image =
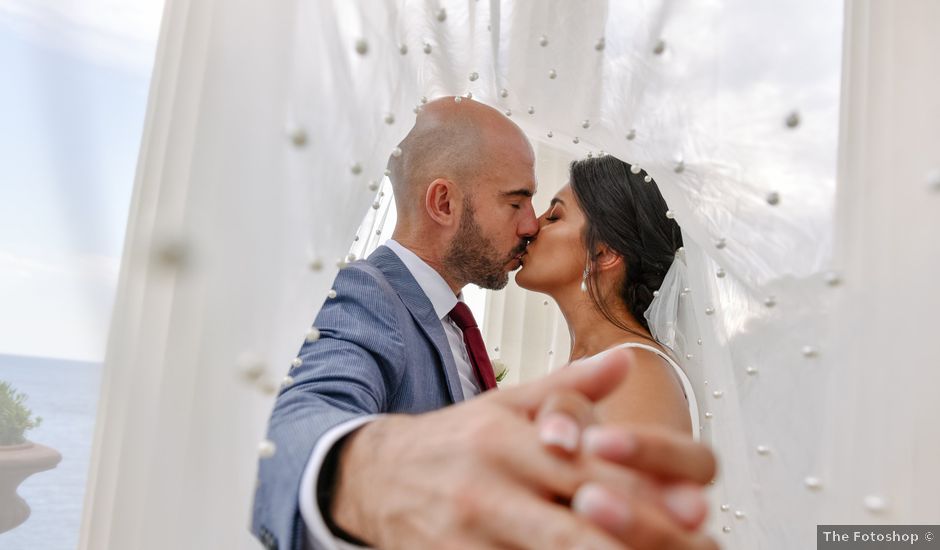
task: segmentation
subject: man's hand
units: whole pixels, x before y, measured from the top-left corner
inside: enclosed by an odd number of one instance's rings
[[[489,394],[447,409],[418,416],[389,416],[371,423],[352,435],[343,448],[331,516],[340,528],[383,550],[399,548],[595,548],[599,549],[646,548],[714,548],[713,543],[672,520],[663,510],[671,500],[662,483],[623,465],[632,460],[643,465],[644,451],[623,453],[618,442],[601,432],[588,442],[593,452],[566,455],[541,443],[535,419],[545,402],[554,395],[576,393],[592,404],[605,396],[625,377],[631,354],[625,350],[565,368],[536,383]],[[696,489],[686,488],[686,497],[701,498]],[[643,445],[642,435],[631,441]],[[567,504],[571,502],[580,513],[574,513]]]
[[[559,390],[543,401],[536,420],[543,444],[560,455],[575,459],[580,451],[627,467],[644,478],[630,491],[587,484],[574,497],[573,509],[636,548],[681,548],[716,547],[713,542],[693,533],[703,524],[707,514],[707,507],[702,495],[702,487],[714,478],[717,466],[714,455],[706,446],[693,441],[687,436],[657,428],[597,426],[594,403],[574,390]],[[629,516],[644,518],[637,523]],[[628,510],[634,510],[633,514],[624,514]]]

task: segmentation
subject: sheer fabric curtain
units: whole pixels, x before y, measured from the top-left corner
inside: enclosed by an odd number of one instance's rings
[[[940,341],[937,337],[937,315],[940,310],[940,246],[936,237],[940,234],[940,126],[923,122],[940,119],[940,64],[933,54],[940,45],[934,22],[940,21],[940,3],[921,0],[904,4],[872,1],[848,3],[840,161],[840,182],[836,212],[836,263],[844,275],[830,323],[834,353],[828,378],[819,470],[826,484],[819,523],[877,523],[936,524],[940,519],[940,474],[936,466],[940,457],[940,400],[936,399],[940,381]]]
[[[691,277],[688,301],[702,329],[683,364],[699,395],[705,439],[715,444],[724,467],[713,490],[713,530],[728,548],[796,548],[811,545],[820,509],[839,510],[844,522],[870,522],[873,511],[857,498],[859,490],[893,505],[912,494],[920,504],[937,486],[935,428],[922,418],[937,418],[936,405],[911,384],[936,382],[936,342],[926,333],[938,305],[928,284],[938,268],[928,229],[938,196],[927,183],[912,183],[907,201],[874,175],[886,170],[876,139],[887,118],[866,118],[864,107],[844,109],[843,135],[871,136],[842,148],[839,241],[833,240],[844,14],[841,3],[753,1],[512,2],[299,0],[277,3],[169,0],[162,34],[108,354],[82,548],[254,548],[247,527],[259,442],[277,388],[340,267],[376,242],[358,231],[387,214],[382,170],[424,99],[455,93],[494,105],[520,124],[537,143],[541,206],[567,177],[567,160],[603,151],[640,166],[657,181],[683,231]],[[508,382],[532,379],[567,358],[565,326],[544,297],[511,290],[487,297],[486,336],[494,355],[510,367]],[[939,40],[925,29],[937,14],[930,0],[888,7],[861,1],[867,19],[850,10],[847,68],[869,60],[868,73],[910,62],[911,90],[938,91],[928,58],[877,49],[877,38],[904,27],[925,57]],[[871,377],[891,359],[870,351],[884,342],[847,336],[865,318],[847,305],[861,293],[910,337],[889,342],[911,348],[897,377]],[[936,129],[924,125],[893,140],[908,182],[923,181],[937,149]],[[894,432],[895,442],[923,459],[900,469],[894,449],[851,444],[868,427],[883,433],[918,417],[912,432]],[[857,244],[858,230],[878,206],[911,223],[912,231],[880,234],[872,247]],[[865,271],[882,253],[902,265],[908,288],[895,294],[897,282]],[[848,78],[848,106],[864,99],[870,80]],[[894,412],[861,427],[850,422],[877,406]],[[907,108],[889,87],[880,95],[886,113]],[[936,509],[927,504],[917,517],[938,521]],[[909,92],[911,108],[929,97]],[[934,433],[933,444],[910,438]],[[868,459],[847,458],[861,448]],[[880,201],[856,199],[869,191]]]

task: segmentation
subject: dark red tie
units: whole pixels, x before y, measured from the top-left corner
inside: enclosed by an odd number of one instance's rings
[[[469,307],[464,303],[458,301],[457,305],[450,311],[449,316],[461,330],[470,360],[483,391],[496,388],[496,381],[493,369],[484,344],[481,333]]]

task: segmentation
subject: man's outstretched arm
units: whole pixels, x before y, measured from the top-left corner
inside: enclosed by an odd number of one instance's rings
[[[439,411],[416,416],[388,416],[375,420],[351,435],[341,450],[332,503],[328,512],[339,528],[370,545],[384,550],[423,548],[555,548],[644,549],[648,548],[715,549],[713,541],[695,532],[701,518],[681,520],[671,511],[677,501],[696,509],[705,509],[700,487],[712,474],[707,472],[680,486],[659,483],[653,468],[640,462],[627,467],[628,458],[617,454],[616,434],[605,441],[591,443],[593,452],[562,454],[543,444],[535,418],[545,402],[560,392],[576,392],[591,403],[603,398],[626,374],[631,353],[611,353],[596,361],[573,365],[535,383],[497,392]],[[710,453],[700,445],[674,446],[672,450],[706,457],[713,464]],[[632,442],[659,441],[654,435]]]

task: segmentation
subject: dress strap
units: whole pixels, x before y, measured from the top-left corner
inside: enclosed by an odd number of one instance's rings
[[[689,405],[689,412],[692,424],[692,430],[693,438],[696,442],[700,440],[700,420],[697,402],[691,383],[688,377],[682,369],[675,361],[672,357],[655,347],[646,344],[631,342],[626,342],[610,349],[627,348],[637,348],[652,352],[662,358],[673,368],[680,380],[681,384]]]

